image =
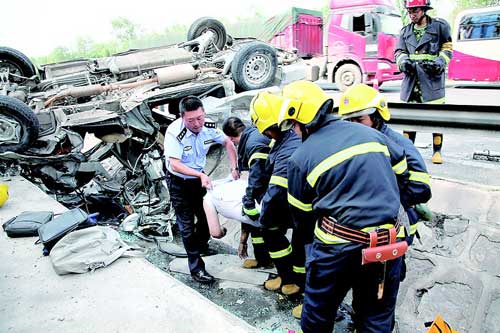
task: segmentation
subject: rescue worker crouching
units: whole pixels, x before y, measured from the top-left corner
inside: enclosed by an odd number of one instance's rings
[[[300,140],[293,131],[280,131],[277,123],[279,106],[275,103],[280,103],[282,98],[267,92],[261,92],[253,98],[250,108],[250,115],[259,132],[275,140],[268,157],[268,167],[271,175],[268,187],[262,201],[260,221],[264,229],[263,233],[265,242],[278,273],[278,277],[266,281],[264,287],[269,290],[279,290],[286,295],[296,294],[303,288],[305,276],[305,251],[301,239],[301,235],[293,231],[291,245],[286,236],[287,230],[293,227],[287,200],[287,188],[288,184],[287,173],[287,161],[300,144]]]
[[[396,242],[396,235],[405,237],[397,219],[401,207],[398,186],[404,191],[409,178],[404,151],[381,133],[362,125],[342,121],[330,114],[334,103],[314,82],[298,81],[283,87],[283,96],[289,104],[281,109],[279,120],[281,128],[293,128],[304,142],[288,160],[288,199],[295,224],[301,234],[307,236],[306,241],[311,244],[307,252],[306,270],[307,274],[301,324],[303,332],[332,333],[336,311],[349,290],[353,289],[354,326],[357,332],[390,332],[393,325],[397,294],[400,281],[401,257],[407,246],[405,241]],[[378,250],[385,261],[377,263],[371,255]],[[396,253],[398,257],[384,257]]]
[[[445,102],[445,91],[446,69],[452,57],[452,42],[449,24],[445,20],[438,18],[432,18],[426,13],[431,7],[430,0],[406,0],[405,4],[411,23],[402,28],[395,52],[395,59],[400,69],[405,75],[401,87],[400,99],[405,102],[441,104]],[[443,163],[441,152],[442,142],[442,133],[433,133],[433,151],[432,162],[436,164]]]
[[[260,133],[255,126],[246,126],[239,117],[230,117],[224,121],[222,128],[227,137],[237,146],[238,160],[238,167],[240,172],[245,171],[249,171],[248,180],[248,185],[242,200],[242,214],[247,216],[253,221],[259,221],[260,214],[256,207],[256,203],[260,204],[267,189],[270,176],[266,169],[266,164],[268,155],[271,148],[271,140]],[[262,229],[242,222],[241,227],[240,243],[238,249],[238,255],[242,258],[248,257],[247,246],[247,241],[250,235],[255,255],[255,259],[245,259],[242,267],[251,269],[261,267],[268,267],[273,265],[264,241]]]

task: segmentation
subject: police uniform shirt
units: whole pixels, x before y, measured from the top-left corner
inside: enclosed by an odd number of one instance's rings
[[[197,178],[179,173],[172,170],[169,160],[170,157],[178,159],[185,165],[199,172],[203,171],[206,161],[206,156],[210,146],[216,143],[223,144],[225,140],[225,136],[221,131],[216,128],[216,124],[206,118],[205,125],[197,135],[186,128],[183,119],[179,118],[169,125],[165,136],[164,145],[167,170],[171,173],[182,178]]]

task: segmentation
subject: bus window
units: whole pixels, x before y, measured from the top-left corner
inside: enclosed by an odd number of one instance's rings
[[[498,6],[463,10],[456,17],[454,28],[453,43],[453,56],[448,67],[448,78],[455,80],[459,80],[489,82],[500,82],[500,6]]]
[[[477,39],[500,38],[500,12],[494,12],[496,13],[473,14],[464,16],[461,20],[459,28],[459,40]]]

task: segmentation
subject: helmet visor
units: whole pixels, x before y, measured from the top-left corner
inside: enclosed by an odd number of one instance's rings
[[[345,115],[340,118],[343,119],[343,120],[353,118],[359,117],[364,115],[368,115],[372,114],[377,111],[377,109],[373,107],[371,108],[363,109],[363,110]]]

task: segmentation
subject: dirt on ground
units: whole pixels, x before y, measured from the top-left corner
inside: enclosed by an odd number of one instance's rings
[[[154,242],[147,242],[131,234],[121,232],[122,238],[130,242],[149,248],[146,259],[159,268],[198,292],[205,297],[263,332],[284,333],[299,331],[300,327],[300,321],[292,316],[292,309],[301,303],[303,295],[295,296],[286,296],[276,292],[265,290],[263,286],[256,286],[248,284],[219,280],[210,285],[203,285],[191,279],[190,275],[174,272],[169,269],[169,263],[177,257],[161,252]],[[335,332],[353,332],[349,306],[344,304],[338,311],[336,322]],[[237,250],[223,242],[213,239],[210,242],[210,249],[217,254],[226,254],[237,255]],[[182,241],[177,235],[173,242],[182,247]]]

